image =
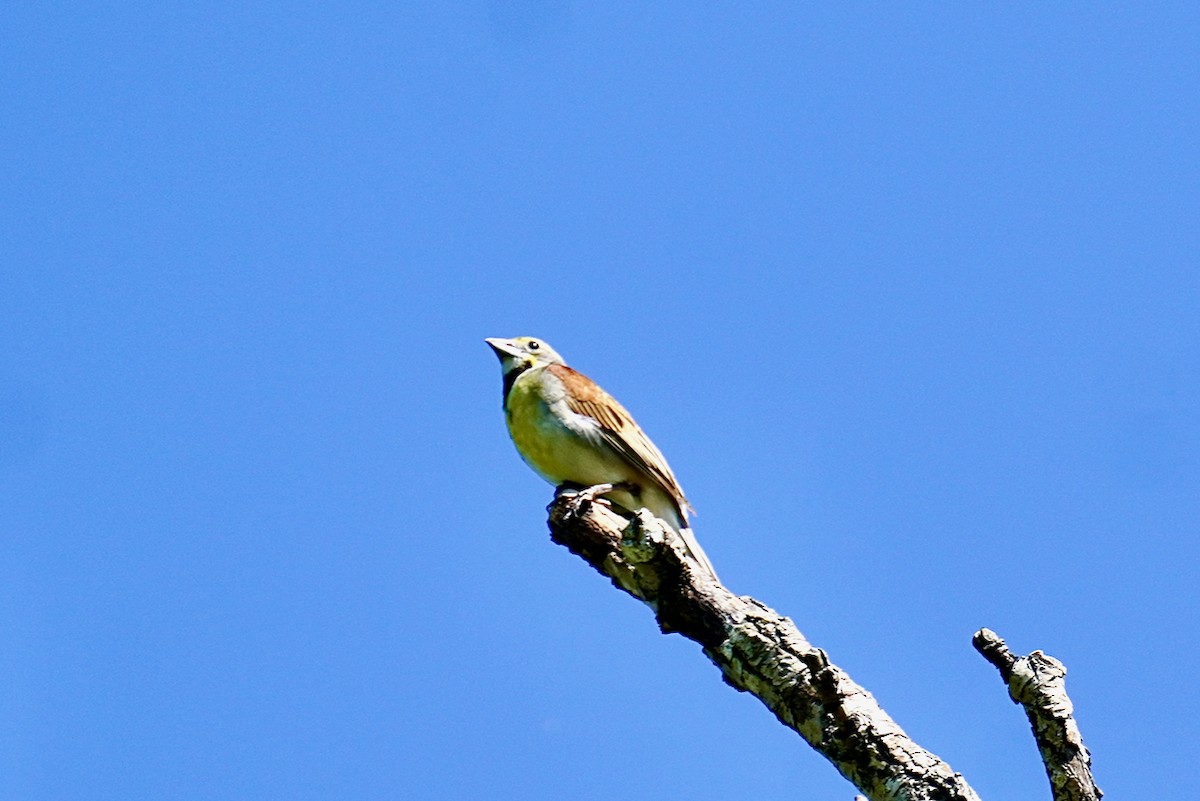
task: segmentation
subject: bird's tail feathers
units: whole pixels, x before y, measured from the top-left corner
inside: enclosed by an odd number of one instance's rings
[[[691,528],[687,526],[685,521],[685,524],[677,529],[687,548],[690,554],[711,574],[713,578],[719,582],[715,569],[693,533]]]
[[[698,562],[719,582],[715,569],[694,535],[689,525],[686,510],[694,511],[689,503],[680,496],[672,499],[669,515],[659,515],[679,533],[690,555]]]

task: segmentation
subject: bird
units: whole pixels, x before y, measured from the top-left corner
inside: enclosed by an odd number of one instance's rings
[[[716,572],[688,525],[688,512],[693,510],[665,458],[626,409],[594,381],[566,364],[564,358],[542,339],[523,337],[485,339],[500,361],[503,378],[503,406],[509,434],[520,456],[535,472],[554,486],[596,487],[598,496],[633,513],[642,508],[664,521],[679,534],[690,554],[716,579]]]

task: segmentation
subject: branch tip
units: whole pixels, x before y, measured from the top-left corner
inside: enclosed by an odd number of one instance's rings
[[[973,645],[999,672],[1008,689],[1011,700],[1024,708],[1045,767],[1055,801],[1099,801],[1103,793],[1092,778],[1090,754],[1084,744],[1077,724],[1073,717],[1073,706],[1065,690],[1066,667],[1062,662],[1037,649],[1024,657],[1015,657],[1000,637],[984,627],[973,636]]]

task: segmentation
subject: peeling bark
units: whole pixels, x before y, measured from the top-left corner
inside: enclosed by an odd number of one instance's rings
[[[643,510],[630,521],[578,491],[561,489],[548,509],[552,539],[578,555],[622,589],[650,606],[663,633],[676,632],[698,643],[732,687],[756,695],[784,725],[797,732],[872,801],[978,801],[978,795],[943,760],[913,742],[867,692],[804,638],[792,621],[749,596],[735,596],[690,556],[679,534]]]
[[[1066,668],[1062,663],[1038,650],[1022,658],[1013,655],[1001,638],[985,627],[975,634],[972,644],[989,663],[996,667],[1009,690],[1010,698],[1025,709],[1050,782],[1054,801],[1099,801],[1102,795],[1091,774],[1091,759],[1073,715],[1073,706],[1065,690]]]

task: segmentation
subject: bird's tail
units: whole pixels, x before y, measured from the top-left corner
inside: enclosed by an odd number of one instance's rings
[[[694,535],[688,523],[686,510],[691,508],[684,499],[665,492],[656,487],[648,491],[643,491],[633,498],[634,504],[631,509],[643,508],[666,523],[680,535],[688,552],[715,580],[719,582],[715,569]],[[618,503],[625,499],[619,497]]]
[[[683,525],[677,529],[689,552],[711,575],[713,579],[719,582],[719,579],[711,562],[695,537],[690,527],[686,525],[686,520]]]

